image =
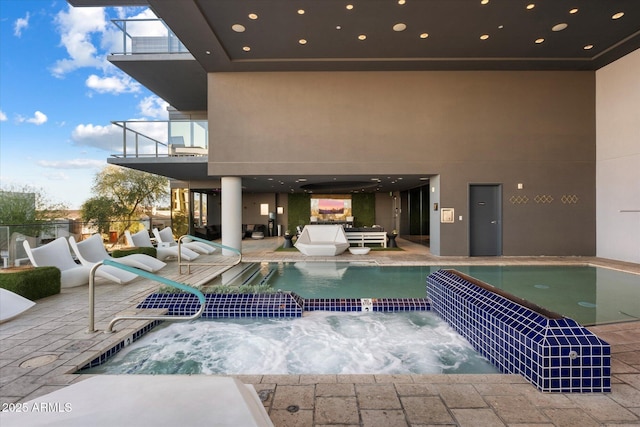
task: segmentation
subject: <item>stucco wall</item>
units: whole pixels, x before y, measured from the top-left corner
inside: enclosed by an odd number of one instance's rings
[[[468,188],[470,183],[498,183],[503,187],[503,255],[595,255],[595,74],[591,72],[340,72],[324,73],[308,72],[303,73],[218,73],[209,75],[210,175],[225,176],[287,173],[294,175],[361,173],[439,175],[439,206],[456,208],[456,222],[440,229],[438,253],[442,255],[468,255]],[[516,190],[516,183],[523,183],[524,189]]]
[[[595,72],[596,73],[597,148],[597,255],[601,257],[631,262],[640,263],[640,49]],[[620,212],[633,210],[637,212]]]

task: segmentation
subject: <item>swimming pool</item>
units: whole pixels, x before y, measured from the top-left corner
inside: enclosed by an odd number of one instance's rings
[[[90,374],[361,374],[498,373],[488,360],[477,353],[467,341],[450,327],[436,313],[420,311],[399,313],[342,313],[312,312],[300,318],[286,319],[234,319],[202,320],[186,323],[166,323],[158,327],[135,343],[125,348],[105,364],[83,371]]]
[[[260,272],[254,279],[267,283],[275,289],[294,292],[304,298],[425,298],[426,277],[437,270],[449,268],[457,270],[545,308],[571,318],[585,326],[640,319],[640,275],[603,268],[587,266],[427,266],[378,266],[374,264],[366,264],[310,262],[290,263],[264,263],[260,265]]]

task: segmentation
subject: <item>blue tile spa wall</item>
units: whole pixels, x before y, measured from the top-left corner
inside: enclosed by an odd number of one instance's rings
[[[206,303],[202,318],[278,317],[301,317],[304,311],[314,311],[318,310],[327,311],[351,312],[360,311],[385,312],[414,311],[426,311],[431,309],[427,298],[386,298],[382,299],[362,298],[332,299],[304,299],[294,293],[283,292],[267,294],[205,294]],[[195,295],[188,293],[155,293],[150,295],[136,307],[142,309],[148,309],[167,308],[167,316],[187,316],[195,314],[199,307],[199,301]]]
[[[297,295],[290,293],[275,293],[271,294],[205,294],[206,300],[205,309],[202,315],[203,318],[287,317],[301,317],[303,309],[303,300]],[[150,295],[136,307],[144,309],[164,308],[168,310],[167,315],[172,316],[180,315],[185,316],[193,315],[199,309],[199,302],[197,296],[189,293],[155,293]]]
[[[610,345],[599,338],[573,320],[542,309],[477,280],[452,270],[441,270],[427,276],[427,294],[430,299],[432,308],[459,333],[467,339],[477,351],[489,359],[501,372],[521,374],[542,392],[611,392]]]

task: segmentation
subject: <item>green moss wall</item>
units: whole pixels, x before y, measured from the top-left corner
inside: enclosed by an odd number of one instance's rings
[[[310,202],[311,196],[308,194],[288,194],[288,221],[287,228],[292,234],[298,225],[303,226],[309,223],[310,213]],[[352,194],[352,211],[354,218],[354,226],[358,227],[365,226],[370,226],[375,224],[375,194],[371,193]]]

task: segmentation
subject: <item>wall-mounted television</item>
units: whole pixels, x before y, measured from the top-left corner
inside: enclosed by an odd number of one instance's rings
[[[311,198],[311,209],[310,216],[316,218],[320,221],[345,221],[347,217],[352,217],[351,200],[350,195],[323,195],[321,196],[315,196]]]

